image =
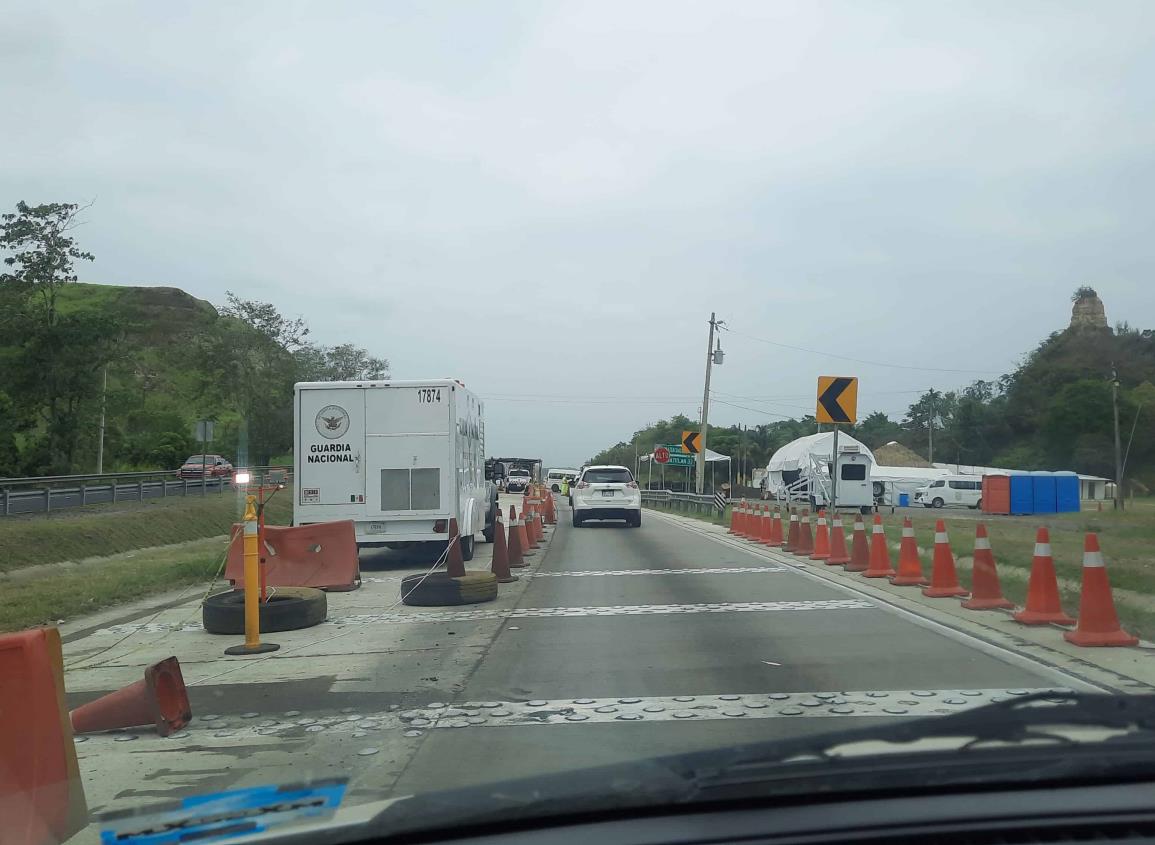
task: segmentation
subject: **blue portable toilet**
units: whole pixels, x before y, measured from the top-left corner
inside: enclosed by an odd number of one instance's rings
[[[1034,490],[1031,476],[1025,473],[1010,473],[1010,506],[1009,513],[1014,514],[1034,514]]]
[[[1056,481],[1057,511],[1061,513],[1074,512],[1079,512],[1081,508],[1081,495],[1079,479],[1076,473],[1068,471],[1054,473]]]
[[[1034,505],[1034,513],[1057,513],[1057,487],[1055,473],[1046,471],[1035,471],[1030,474],[1033,487]]]

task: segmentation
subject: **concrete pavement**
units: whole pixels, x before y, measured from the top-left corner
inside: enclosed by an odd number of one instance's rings
[[[612,522],[573,529],[563,499],[558,526],[516,583],[503,586],[497,602],[455,608],[414,608],[397,602],[400,577],[427,569],[428,561],[390,551],[363,555],[364,587],[351,593],[329,593],[329,619],[319,627],[270,635],[283,649],[260,658],[225,658],[221,652],[234,638],[211,636],[199,628],[199,595],[172,596],[66,631],[66,685],[74,703],[137,680],[145,665],[174,653],[180,658],[196,716],[188,730],[164,740],[143,729],[87,737],[78,747],[89,804],[98,813],[190,794],[339,774],[351,775],[353,801],[720,745],[951,711],[1029,690],[1080,685],[1078,679],[920,623],[890,605],[808,576],[788,562],[647,511],[639,530]],[[488,567],[489,545],[478,544],[473,570]]]

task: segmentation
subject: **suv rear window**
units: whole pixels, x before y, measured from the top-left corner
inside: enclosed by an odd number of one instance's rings
[[[582,478],[585,483],[628,483],[634,480],[629,470],[625,469],[592,469],[586,471]]]

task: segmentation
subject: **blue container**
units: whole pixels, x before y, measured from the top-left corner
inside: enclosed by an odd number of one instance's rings
[[[903,492],[899,494],[898,500],[899,499],[898,503],[900,507],[909,507],[910,503],[910,493]]]
[[[1034,513],[1057,513],[1057,486],[1055,474],[1047,471],[1035,471],[1030,474],[1033,487],[1034,507]]]
[[[1034,514],[1034,490],[1031,476],[1024,473],[1012,474],[1010,476],[1010,514]]]
[[[1075,472],[1054,472],[1057,489],[1057,511],[1061,513],[1074,512],[1079,512],[1081,508],[1081,495],[1079,479]]]

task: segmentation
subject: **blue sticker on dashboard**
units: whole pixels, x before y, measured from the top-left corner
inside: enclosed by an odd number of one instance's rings
[[[344,777],[297,784],[256,787],[187,798],[164,805],[98,816],[102,845],[175,845],[179,843],[210,843],[265,831],[280,825],[322,819],[333,815],[343,798],[348,782]]]

